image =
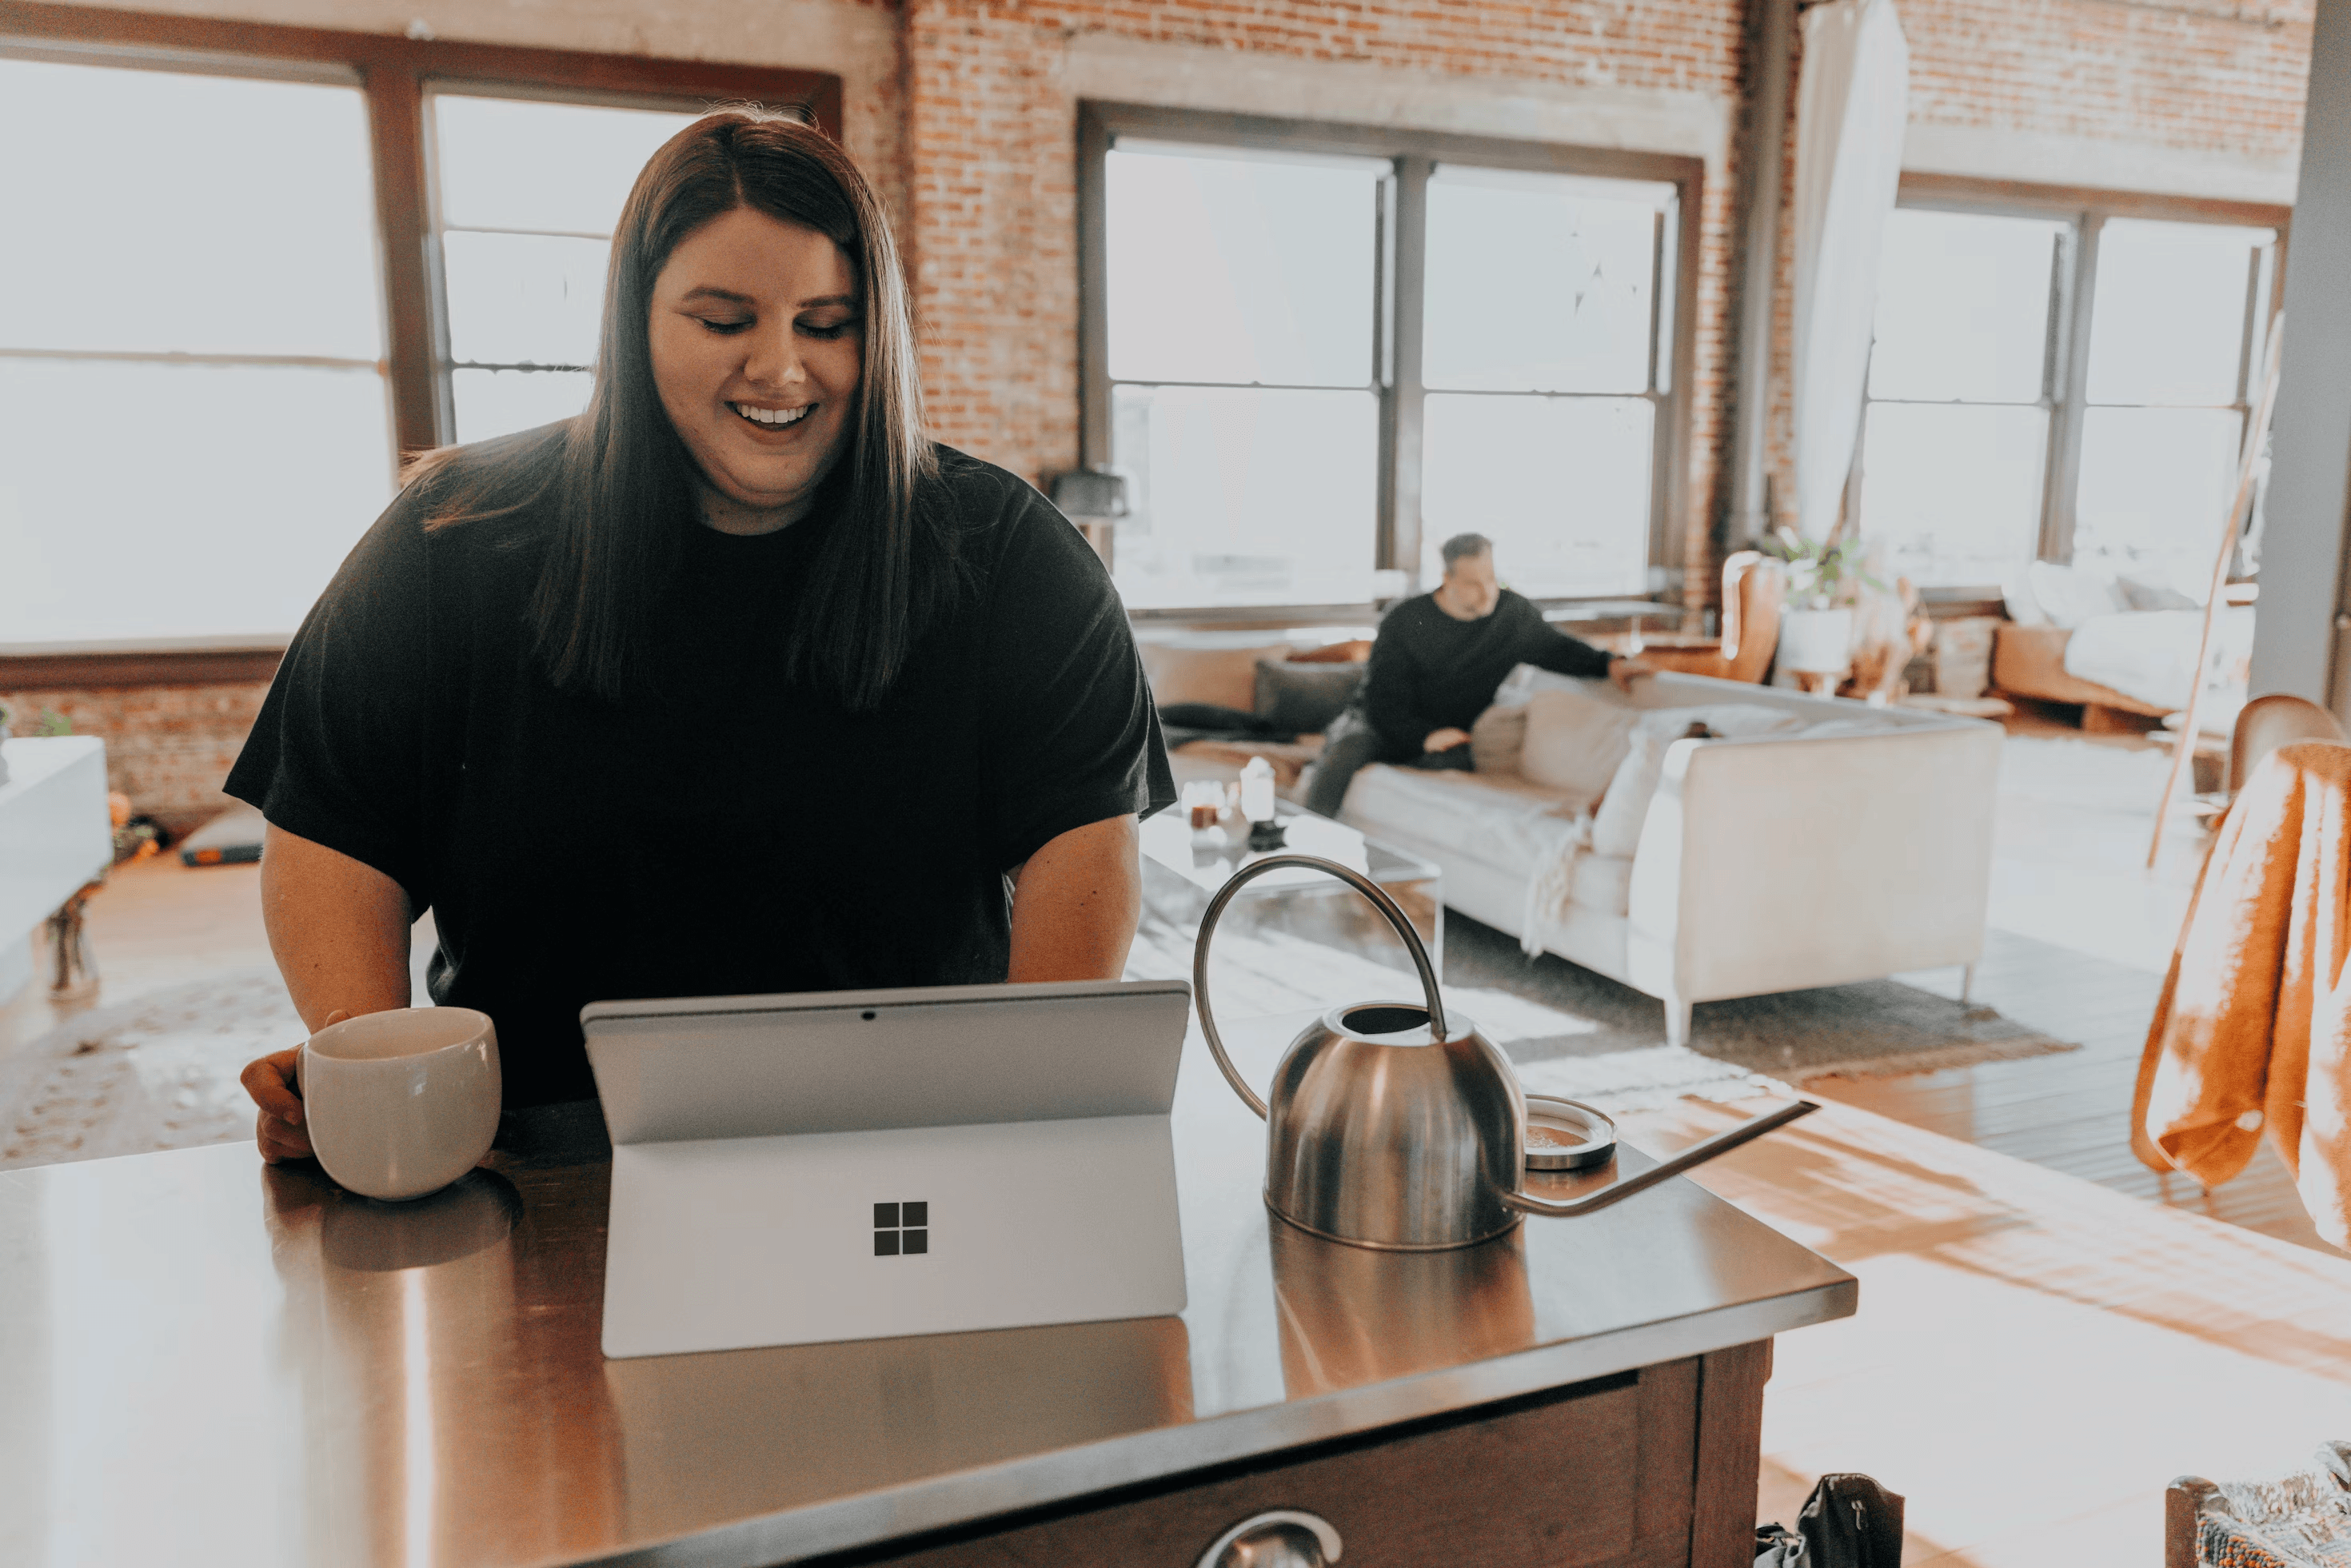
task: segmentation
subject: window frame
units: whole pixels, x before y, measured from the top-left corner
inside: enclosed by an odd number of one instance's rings
[[[1907,172],[1900,178],[1896,206],[1990,216],[2057,218],[2071,223],[2053,263],[2042,405],[2050,417],[2034,561],[2071,561],[2080,480],[2082,440],[2088,410],[2087,387],[2099,233],[2109,219],[2138,219],[2268,228],[2277,235],[2268,277],[2249,296],[2234,408],[2250,420],[2267,316],[2281,298],[2290,241],[2291,208],[2268,204],[2136,193]],[[1998,601],[1999,584],[1954,584],[1923,590],[1925,599],[1937,602]],[[1865,392],[1851,505],[1859,505],[1860,459],[1873,399]]]
[[[836,140],[841,134],[843,81],[832,72],[446,40],[15,0],[0,0],[0,55],[91,66],[327,83],[358,88],[366,104],[388,389],[395,460],[449,443],[455,430],[426,96],[431,89],[635,108],[695,110],[715,102],[748,100],[799,110]],[[116,685],[268,679],[283,648],[225,649],[162,643],[131,650],[69,646],[0,654],[0,689],[57,684]]]
[[[1384,160],[1394,167],[1376,230],[1374,350],[1379,432],[1373,569],[1403,570],[1417,581],[1422,562],[1421,441],[1427,389],[1421,379],[1427,183],[1437,163],[1673,184],[1678,196],[1656,254],[1657,268],[1673,267],[1673,288],[1652,287],[1651,400],[1656,407],[1646,554],[1652,573],[1683,566],[1692,436],[1704,161],[1697,157],[1086,99],[1078,105],[1081,464],[1092,469],[1112,462],[1113,381],[1109,371],[1106,157],[1117,137]],[[1249,605],[1135,608],[1134,620],[1273,624],[1334,615],[1363,619],[1373,605]]]

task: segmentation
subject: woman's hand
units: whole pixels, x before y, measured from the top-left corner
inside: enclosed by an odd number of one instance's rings
[[[241,1084],[260,1109],[256,1123],[256,1143],[266,1162],[275,1164],[309,1156],[313,1153],[305,1125],[305,1111],[297,1074],[299,1046],[266,1054],[248,1063],[241,1074]],[[325,1020],[329,1026],[351,1015],[338,1009]]]
[[[1427,753],[1440,753],[1469,742],[1472,737],[1468,732],[1460,728],[1448,727],[1432,732],[1424,739],[1424,750]]]
[[[1656,668],[1636,658],[1618,655],[1612,658],[1608,669],[1608,677],[1623,691],[1629,694],[1635,679],[1654,675]]]

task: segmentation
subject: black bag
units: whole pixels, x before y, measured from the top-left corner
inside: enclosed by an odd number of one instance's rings
[[[1756,1528],[1756,1568],[1899,1568],[1904,1531],[1904,1498],[1886,1490],[1873,1478],[1858,1474],[1832,1474],[1822,1477],[1803,1506],[1794,1533],[1776,1523]]]

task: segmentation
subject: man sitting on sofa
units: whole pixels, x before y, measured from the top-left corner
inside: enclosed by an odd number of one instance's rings
[[[1471,768],[1468,727],[1492,701],[1494,692],[1513,667],[1523,663],[1579,678],[1607,675],[1625,690],[1650,667],[1626,656],[1610,654],[1552,628],[1529,599],[1498,585],[1490,539],[1467,532],[1444,542],[1444,576],[1437,589],[1394,606],[1380,623],[1364,682],[1352,706],[1332,724],[1308,785],[1304,804],[1318,814],[1336,818],[1355,772],[1370,762],[1403,763],[1423,768]]]

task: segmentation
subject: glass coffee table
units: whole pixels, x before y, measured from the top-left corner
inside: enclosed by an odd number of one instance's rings
[[[1245,886],[1220,921],[1219,931],[1277,933],[1339,949],[1411,974],[1410,957],[1382,915],[1355,890],[1337,879],[1300,867],[1268,873]],[[1144,820],[1140,826],[1145,915],[1194,934],[1213,896],[1237,871],[1265,856],[1247,850],[1248,823],[1228,810],[1226,827],[1196,833],[1180,805]],[[1356,830],[1281,800],[1276,810],[1288,840],[1280,852],[1324,857],[1367,874],[1395,900],[1421,937],[1441,976],[1443,960],[1443,911],[1440,868],[1365,836]]]

